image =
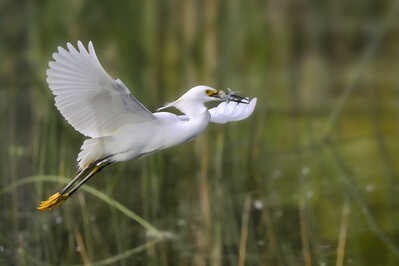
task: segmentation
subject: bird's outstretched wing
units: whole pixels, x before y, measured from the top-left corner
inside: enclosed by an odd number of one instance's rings
[[[51,90],[55,96],[55,104],[66,120],[78,131],[84,135],[94,138],[110,135],[122,126],[131,123],[139,123],[150,120],[156,119],[150,111],[133,96],[125,85],[119,79],[115,80],[108,75],[101,65],[96,55],[92,42],[89,42],[88,52],[80,41],[78,41],[78,51],[72,44],[67,43],[68,50],[58,46],[58,52],[53,54],[54,61],[49,61],[49,67],[47,71],[47,81]]]
[[[217,106],[213,108],[209,109],[211,115],[210,122],[223,124],[229,122],[233,121],[237,121],[245,119],[250,116],[253,112],[256,106],[257,98],[253,98],[248,104],[242,103],[237,103],[232,101],[230,102],[222,102]]]

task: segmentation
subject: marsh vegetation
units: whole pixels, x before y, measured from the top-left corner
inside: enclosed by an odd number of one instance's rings
[[[397,197],[399,188],[399,30],[398,26],[399,4],[395,1],[243,1],[74,1],[7,1],[0,1],[0,229],[0,265],[7,265],[257,265],[398,265],[399,257]],[[46,83],[46,66],[57,46],[78,40],[94,42],[99,60],[112,76],[120,78],[151,111],[174,99],[188,88],[198,84],[238,90],[243,94],[258,97],[257,109],[251,119],[223,126],[213,125],[195,141],[138,160],[114,165],[98,174],[88,185],[60,208],[42,214],[35,210],[38,203],[64,184],[76,171],[76,156],[84,138],[70,127],[54,106],[53,97]]]

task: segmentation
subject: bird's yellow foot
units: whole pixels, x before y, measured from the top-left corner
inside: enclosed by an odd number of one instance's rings
[[[51,196],[50,196],[48,200],[44,201],[41,202],[39,207],[37,207],[37,210],[42,211],[46,210],[50,210],[60,205],[68,198],[69,194],[67,193],[61,194],[57,192]]]

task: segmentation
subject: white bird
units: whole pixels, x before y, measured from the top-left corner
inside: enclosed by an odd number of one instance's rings
[[[79,40],[77,50],[72,44],[67,43],[68,50],[58,46],[58,52],[53,54],[54,61],[50,61],[47,73],[47,81],[52,92],[55,96],[55,105],[67,121],[78,131],[89,138],[84,141],[77,159],[79,167],[79,171],[76,177],[63,189],[49,197],[48,201],[42,201],[37,210],[48,210],[60,205],[96,173],[111,163],[125,161],[189,141],[194,138],[206,128],[209,122],[222,123],[241,120],[250,116],[254,110],[257,99],[244,98],[229,92],[229,93],[206,86],[196,86],[189,90],[178,99],[161,107],[158,111],[170,107],[175,107],[185,115],[177,115],[167,112],[151,112],[133,96],[121,80],[112,78],[102,67],[96,55],[92,42],[88,43],[88,51]],[[216,107],[208,110],[204,104],[211,101],[223,101]]]

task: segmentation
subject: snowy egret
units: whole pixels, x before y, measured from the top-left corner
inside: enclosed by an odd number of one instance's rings
[[[133,96],[121,80],[111,78],[101,65],[96,55],[92,42],[88,43],[88,51],[79,40],[76,49],[72,44],[67,43],[67,50],[61,47],[53,55],[54,61],[50,61],[47,73],[47,81],[51,90],[55,97],[55,105],[67,121],[78,131],[89,138],[84,141],[77,158],[79,169],[76,177],[62,189],[41,203],[37,210],[48,210],[60,205],[76,191],[95,174],[111,163],[125,161],[189,141],[195,137],[205,129],[209,122],[222,123],[241,120],[250,116],[254,110],[257,99],[252,99],[241,97],[230,91],[226,92],[206,86],[196,86],[189,90],[178,99],[158,109],[156,113],[151,112]],[[172,113],[159,111],[169,107],[175,107],[185,115],[176,115]],[[204,104],[211,101],[222,101],[219,105],[208,110]]]

